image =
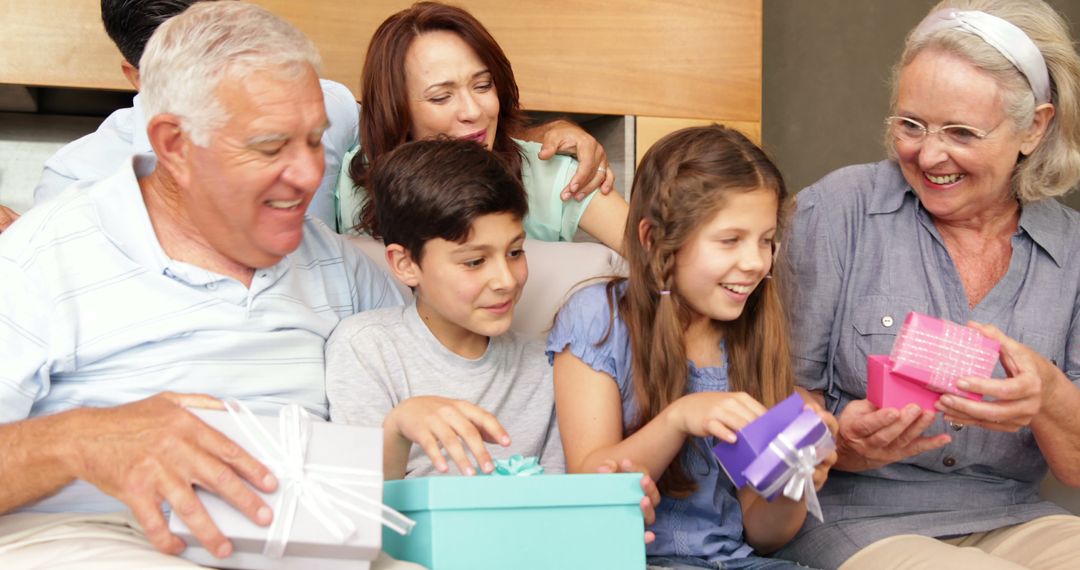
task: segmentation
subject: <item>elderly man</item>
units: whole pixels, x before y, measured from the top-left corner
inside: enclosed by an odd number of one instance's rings
[[[386,275],[324,225],[304,216],[325,169],[321,138],[327,126],[315,48],[298,30],[261,8],[239,2],[204,2],[165,23],[147,46],[142,73],[142,94],[152,155],[136,155],[103,181],[79,184],[32,211],[0,236],[0,459],[0,523],[0,567],[157,568],[192,567],[174,556],[185,545],[167,529],[162,502],[180,515],[208,551],[224,557],[233,550],[193,492],[194,484],[218,494],[255,522],[267,525],[274,513],[244,482],[267,492],[278,484],[265,466],[185,410],[183,406],[216,406],[219,398],[236,398],[265,413],[292,401],[325,418],[327,412],[323,375],[323,344],[340,318],[352,313],[403,301]]]

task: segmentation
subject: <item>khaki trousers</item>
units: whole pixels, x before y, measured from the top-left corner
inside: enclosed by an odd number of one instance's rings
[[[54,570],[191,570],[201,567],[185,560],[156,551],[146,538],[130,513],[92,514],[65,514],[19,513],[0,517],[0,568],[7,570],[49,569]],[[381,553],[378,559],[371,565],[372,570],[423,570],[422,566],[407,562],[397,561]]]
[[[938,539],[916,535],[900,535],[880,540],[859,551],[841,566],[839,570],[898,570],[935,569],[1014,570],[1021,569],[1060,570],[1080,568],[1080,516],[1057,515],[1039,518],[1030,522],[981,533],[945,539]]]

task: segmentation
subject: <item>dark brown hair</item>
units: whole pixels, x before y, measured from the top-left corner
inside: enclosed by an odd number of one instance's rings
[[[629,270],[626,292],[611,305],[625,322],[630,334],[634,391],[638,406],[635,424],[630,431],[637,430],[686,393],[689,370],[683,336],[691,314],[675,283],[675,256],[696,231],[722,210],[730,194],[766,189],[776,194],[781,213],[787,203],[787,192],[780,173],[764,152],[739,132],[719,125],[681,129],[661,139],[644,155],[634,180],[624,242]],[[774,278],[763,280],[750,296],[738,320],[717,323],[722,329],[728,360],[729,391],[744,391],[769,407],[793,392],[793,375],[789,355],[789,338],[773,260]],[[662,492],[674,496],[687,495],[697,487],[687,472],[679,454],[658,481]],[[642,244],[637,230],[643,219],[650,225],[648,248]],[[618,279],[608,285],[608,300],[614,300]],[[778,237],[783,214],[778,212]]]
[[[421,260],[425,243],[432,239],[441,238],[455,243],[468,239],[474,220],[488,214],[509,213],[521,221],[527,213],[527,197],[521,183],[496,156],[474,141],[455,140],[443,138],[409,142],[379,158],[370,170],[369,198],[363,207],[362,215],[373,220],[370,233],[387,244],[401,244],[418,264]]]
[[[367,170],[379,157],[409,140],[411,121],[405,76],[406,54],[415,38],[425,33],[436,31],[448,31],[456,34],[471,47],[490,72],[500,105],[497,128],[492,150],[506,165],[507,169],[520,179],[521,154],[509,134],[519,130],[523,123],[518,89],[509,60],[491,35],[476,18],[461,8],[435,2],[418,2],[409,8],[391,16],[380,25],[369,44],[361,80],[361,99],[363,106],[360,121],[361,150],[354,157],[348,168],[354,187],[368,187]],[[372,222],[370,209],[366,215],[362,214],[358,226],[364,232]]]

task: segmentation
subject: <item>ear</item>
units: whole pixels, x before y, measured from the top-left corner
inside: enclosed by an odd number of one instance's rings
[[[172,114],[164,113],[152,117],[146,127],[149,141],[157,157],[158,167],[164,168],[181,187],[187,187],[190,182],[190,152],[193,144],[187,136],[182,131],[180,118]]]
[[[1031,154],[1039,145],[1049,127],[1051,121],[1055,114],[1055,109],[1052,103],[1045,103],[1036,107],[1033,122],[1024,135],[1021,143],[1020,152],[1026,156]]]
[[[121,61],[121,69],[124,76],[138,92],[140,88],[140,73],[137,67],[125,59]]]
[[[646,251],[651,250],[652,241],[651,236],[652,224],[646,219],[642,219],[638,225],[638,236],[639,242]]]
[[[401,244],[387,244],[385,253],[388,266],[390,271],[397,280],[403,284],[411,288],[415,288],[419,285],[421,270],[419,264],[415,262],[407,250]]]

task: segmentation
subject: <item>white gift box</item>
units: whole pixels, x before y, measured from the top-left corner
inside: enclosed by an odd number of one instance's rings
[[[216,525],[233,543],[233,555],[224,559],[217,558],[203,548],[181,519],[173,512],[170,517],[169,529],[187,543],[183,558],[204,566],[253,570],[366,570],[379,553],[385,511],[388,526],[410,529],[412,522],[382,506],[382,430],[330,423],[312,417],[297,406],[287,406],[279,417],[256,416],[236,402],[226,402],[231,411],[192,410],[198,417],[240,445],[272,470],[280,483],[274,493],[258,493],[274,511],[274,523],[267,527],[259,526],[219,497],[199,488],[197,493]]]

